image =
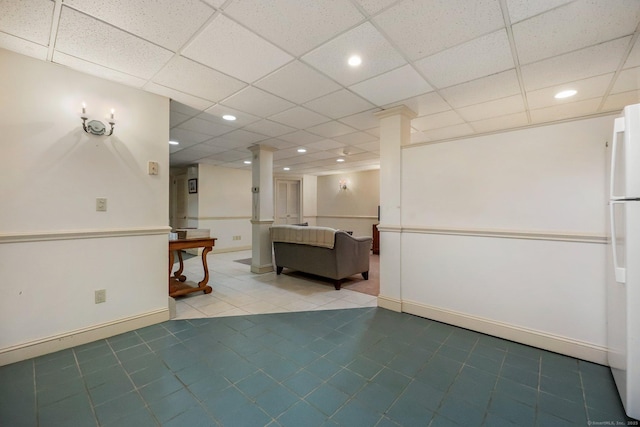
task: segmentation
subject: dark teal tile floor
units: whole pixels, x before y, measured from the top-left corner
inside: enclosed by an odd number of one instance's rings
[[[353,309],[172,321],[0,368],[0,426],[266,426],[497,426],[559,426],[635,422],[626,418],[608,368],[406,314],[375,308]]]

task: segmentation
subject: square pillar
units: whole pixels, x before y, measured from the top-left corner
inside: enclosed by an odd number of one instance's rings
[[[273,153],[276,149],[263,145],[255,145],[248,148],[252,153],[252,235],[252,253],[251,272],[256,273],[264,273],[273,271],[272,249],[269,229],[274,221],[273,174]]]
[[[378,227],[380,234],[380,293],[378,299],[378,306],[399,312],[402,311],[401,272],[401,255],[402,219],[401,215],[402,177],[402,146],[410,143],[411,121],[417,115],[405,106],[399,106],[375,113],[380,121],[380,223]]]

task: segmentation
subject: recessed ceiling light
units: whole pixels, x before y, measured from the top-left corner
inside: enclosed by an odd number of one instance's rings
[[[557,99],[561,99],[570,97],[575,95],[577,92],[578,91],[572,89],[570,90],[565,90],[557,93],[554,97]]]
[[[169,144],[172,145],[179,145],[179,142],[177,141],[171,141],[170,139]]]
[[[291,169],[288,167],[284,167],[283,169],[284,171],[288,171]]]
[[[226,114],[228,115],[223,115],[222,117],[223,119],[228,121],[232,121],[236,120],[236,117],[232,115]]]
[[[304,148],[300,148],[298,149],[297,150],[298,153],[304,153],[308,151]]]
[[[243,163],[248,165],[253,163],[249,160],[245,160]]]
[[[348,64],[353,67],[357,67],[357,66],[361,65],[362,61],[361,57],[357,55],[352,55],[348,60]]]
[[[343,162],[346,160],[343,158],[339,158],[335,161],[339,162]]]

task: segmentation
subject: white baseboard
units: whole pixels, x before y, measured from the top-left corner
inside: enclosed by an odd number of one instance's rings
[[[9,364],[36,357],[117,335],[123,333],[169,320],[170,314],[168,307],[134,316],[65,333],[42,339],[5,348],[0,350],[0,366]]]
[[[218,249],[214,246],[212,251],[209,253],[216,254],[221,253],[236,252],[248,250],[249,250],[253,249],[251,245],[248,245],[244,246],[238,246],[223,248],[218,248]]]
[[[402,312],[402,301],[398,299],[381,295],[378,295],[377,303],[379,307],[398,312]]]
[[[525,328],[492,320],[427,305],[412,301],[403,300],[401,304],[403,312],[472,330],[505,339],[581,359],[608,366],[606,348],[589,343]],[[382,306],[379,297],[379,306]]]
[[[273,265],[271,264],[267,264],[265,265],[257,266],[251,265],[251,269],[250,267],[251,272],[258,274],[261,274],[270,272],[274,271]]]

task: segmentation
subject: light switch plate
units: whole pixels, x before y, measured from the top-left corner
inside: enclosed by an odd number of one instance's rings
[[[151,175],[158,175],[159,171],[159,166],[158,162],[150,161],[148,163],[148,174]]]

